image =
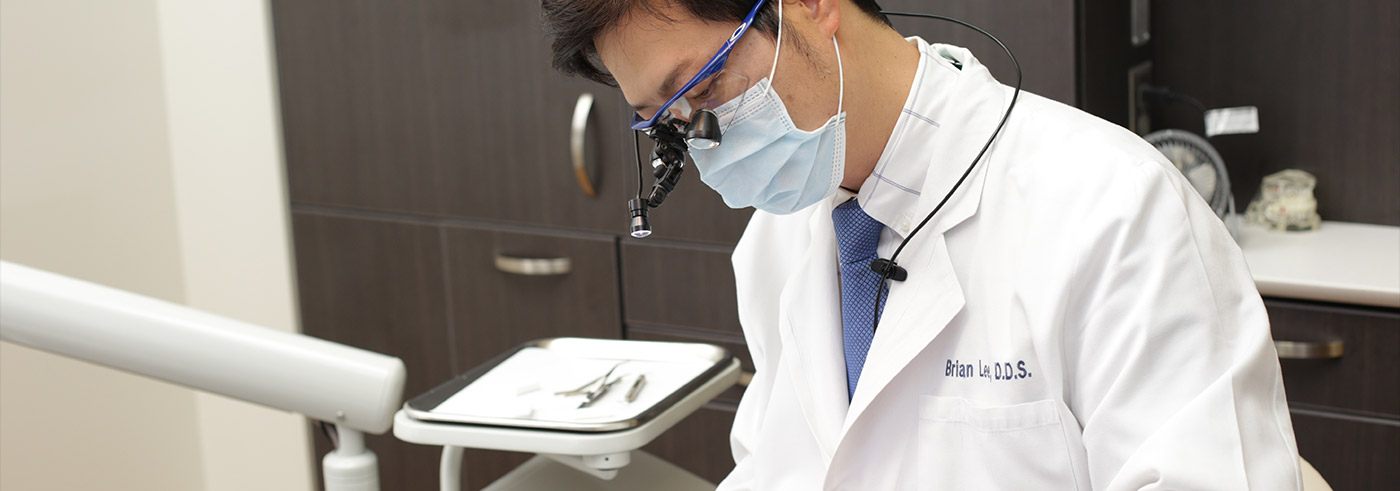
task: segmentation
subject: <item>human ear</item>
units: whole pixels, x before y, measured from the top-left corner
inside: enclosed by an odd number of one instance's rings
[[[824,38],[834,36],[840,24],[840,6],[841,0],[788,0],[793,4],[795,12],[804,16],[815,25]]]

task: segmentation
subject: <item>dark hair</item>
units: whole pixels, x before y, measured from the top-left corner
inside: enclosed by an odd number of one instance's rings
[[[717,22],[740,22],[752,7],[754,0],[541,0],[546,33],[552,37],[553,65],[557,70],[570,75],[579,75],[604,84],[617,85],[612,76],[601,67],[594,42],[597,37],[635,9],[665,20],[670,20],[656,7],[655,2],[673,2],[698,19]],[[769,0],[760,10],[752,27],[771,36],[776,34],[777,20],[775,2],[780,0]],[[880,12],[880,8],[875,0],[853,0],[860,10],[888,25],[889,21]]]

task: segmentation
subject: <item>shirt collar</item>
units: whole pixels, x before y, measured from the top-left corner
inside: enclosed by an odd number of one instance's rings
[[[917,216],[920,193],[935,151],[926,145],[943,124],[939,119],[939,111],[958,70],[935,53],[927,42],[917,36],[906,39],[910,42],[916,44],[920,53],[919,64],[901,113],[872,174],[865,180],[856,194],[839,187],[831,199],[833,207],[855,197],[864,211],[902,237],[906,237],[921,217]]]

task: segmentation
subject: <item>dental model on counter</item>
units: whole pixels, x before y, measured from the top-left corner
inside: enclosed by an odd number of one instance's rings
[[[1246,220],[1250,223],[1258,224],[1275,231],[1305,231],[1317,229],[1321,222],[1314,193],[1316,178],[1310,173],[1295,169],[1288,169],[1267,176],[1263,179],[1259,194],[1250,204],[1246,211]]]

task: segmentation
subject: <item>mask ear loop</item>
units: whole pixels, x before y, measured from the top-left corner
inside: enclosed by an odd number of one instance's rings
[[[835,49],[835,54],[838,67],[838,104],[837,115],[841,114],[843,109],[844,89],[844,73],[842,60],[838,42],[834,34],[832,39]]]
[[[769,76],[768,77],[770,90],[772,90],[775,77],[777,64],[781,50],[782,44],[783,18],[783,0],[777,2],[777,10],[778,22],[776,38],[775,52]],[[838,106],[836,114],[841,114],[844,107],[844,69],[838,42],[834,34],[832,39],[835,50],[836,61],[838,66]]]
[[[777,64],[781,50],[782,42],[783,13],[782,0],[777,1],[777,11],[778,21],[775,49],[773,60],[768,78],[769,82],[769,87],[771,90],[775,76]]]

